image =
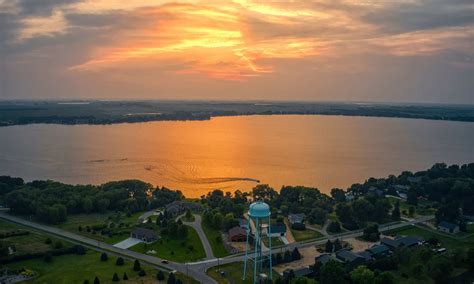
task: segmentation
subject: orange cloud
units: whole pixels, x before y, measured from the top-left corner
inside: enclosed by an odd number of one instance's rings
[[[90,60],[79,65],[73,66],[70,70],[85,71],[92,71],[118,65],[138,64],[142,61],[157,60],[174,60],[182,63],[188,67],[177,73],[203,73],[215,78],[239,80],[249,76],[254,76],[275,71],[272,67],[261,63],[264,59],[281,58],[302,58],[314,55],[318,53],[316,42],[311,38],[292,36],[258,39],[252,36],[252,28],[248,23],[248,19],[239,9],[245,8],[249,5],[241,6],[237,4],[222,5],[218,8],[204,5],[174,4],[170,4],[151,9],[144,9],[137,11],[139,16],[154,19],[147,26],[120,33],[121,40],[113,45],[96,49]],[[254,5],[247,7],[252,11],[271,16],[274,20],[278,16],[284,22],[285,18],[301,15],[312,17],[311,11],[301,10],[283,10]]]

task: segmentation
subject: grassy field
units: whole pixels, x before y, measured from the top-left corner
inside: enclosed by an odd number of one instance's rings
[[[55,244],[59,240],[53,237],[48,237],[52,240],[52,244],[46,244],[45,242],[48,236],[38,232],[19,225],[14,224],[6,221],[0,220],[0,232],[8,232],[13,230],[17,230],[26,231],[30,233],[27,235],[17,236],[0,239],[5,245],[12,246],[16,247],[17,254],[41,252],[47,251],[53,249]],[[71,245],[62,241],[61,241],[64,247]]]
[[[386,232],[386,234],[395,235],[404,235],[417,236],[421,237],[426,240],[433,237],[437,238],[441,243],[442,246],[450,249],[459,248],[465,248],[474,246],[474,234],[466,238],[461,238],[454,236],[452,236],[439,232],[427,228],[416,226],[407,226],[402,228]]]
[[[271,239],[272,245],[272,247],[281,246],[279,245],[284,245],[284,243],[279,239],[281,238],[276,237],[272,237]],[[263,243],[266,245],[264,246],[269,246],[268,238],[266,236],[264,237],[263,238]]]
[[[220,284],[243,284],[252,283],[252,276],[253,278],[252,272],[253,266],[251,268],[252,262],[248,263],[247,271],[246,276],[246,281],[242,280],[243,273],[244,269],[244,262],[238,262],[236,263],[226,264],[210,268],[206,273]],[[274,270],[273,275],[274,280],[279,276]],[[223,274],[220,273],[223,272]]]
[[[186,240],[171,239],[164,236],[164,238],[155,242],[152,244],[147,244],[141,243],[134,246],[130,249],[134,251],[146,254],[148,251],[153,250],[157,253],[151,255],[174,261],[181,262],[193,261],[205,258],[205,252],[199,237],[196,231],[192,228],[188,226],[188,236]],[[188,246],[192,246],[193,248],[191,251]]]
[[[409,205],[406,201],[402,200],[392,197],[388,196],[387,198],[393,206],[398,200],[400,203],[400,211],[402,215],[402,216],[409,217],[417,217],[427,215],[432,215],[434,214],[436,210],[434,208],[430,208],[431,202],[429,201],[420,200],[415,208],[414,215],[412,216],[408,216],[409,208],[413,205]]]
[[[40,275],[27,283],[62,283],[66,284],[77,283],[83,283],[87,278],[91,284],[97,275],[101,283],[112,283],[113,274],[117,273],[121,280],[125,272],[130,279],[125,283],[161,283],[156,280],[157,270],[143,265],[142,266],[147,275],[143,277],[138,276],[137,272],[133,271],[133,263],[128,261],[122,266],[115,265],[116,257],[109,256],[109,260],[104,262],[100,261],[100,253],[90,250],[84,255],[69,255],[54,257],[52,262],[47,264],[41,259],[24,261],[8,265],[9,268],[14,269],[25,268],[33,270]],[[186,281],[183,283],[198,283],[193,280],[186,279],[182,274],[179,278]]]
[[[211,228],[210,226],[203,222],[202,225],[204,231],[212,248],[212,249],[214,256],[219,257],[223,257],[231,254],[225,249],[222,239],[221,232],[218,230]]]
[[[323,236],[322,234],[316,231],[310,230],[309,229],[303,230],[297,230],[291,229],[292,234],[296,241],[304,241],[306,240],[318,238]]]
[[[56,226],[62,229],[78,234],[108,243],[113,244],[125,239],[129,236],[131,229],[138,224],[138,217],[144,213],[142,212],[137,212],[128,217],[123,213],[86,214],[81,214],[68,216],[67,221]],[[109,225],[114,223],[113,236],[103,235],[99,232],[86,232],[86,226],[102,225],[106,224]],[[79,227],[83,227],[80,232]],[[120,223],[123,226],[119,227]]]

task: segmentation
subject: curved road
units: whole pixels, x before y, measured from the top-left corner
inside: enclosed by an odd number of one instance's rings
[[[193,228],[198,234],[206,254],[206,259],[214,259],[215,257],[213,253],[212,248],[204,231],[203,232],[202,224],[202,220],[201,216],[197,214],[193,214],[193,215],[195,219],[193,222],[185,222],[183,219],[183,224],[187,225]],[[178,219],[182,217],[183,215],[179,217],[178,218]]]

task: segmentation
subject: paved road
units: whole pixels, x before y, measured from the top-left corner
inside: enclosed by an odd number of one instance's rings
[[[244,260],[244,254],[233,255],[222,258],[215,258],[186,264],[171,262],[167,264],[162,264],[162,259],[128,250],[120,249],[108,244],[56,228],[32,222],[1,212],[0,213],[0,218],[2,218],[17,223],[67,239],[82,243],[99,250],[104,249],[127,257],[141,260],[152,265],[165,268],[169,270],[176,270],[193,278],[203,283],[218,283],[204,273],[210,268],[218,265],[242,261]],[[296,242],[288,245],[275,248],[274,252],[283,252],[287,250],[292,250],[296,247],[300,248],[323,244],[327,242],[328,238],[332,240],[356,237],[363,235],[362,229],[357,231],[333,235],[328,237],[307,242]],[[391,230],[428,221],[434,218],[433,216],[424,216],[414,220],[406,222],[401,222],[396,224],[382,225],[379,227],[379,231],[382,232]]]
[[[194,222],[185,222],[183,219],[183,224],[190,226],[195,229],[198,234],[205,251],[206,255],[206,259],[214,259],[215,257],[213,253],[212,248],[204,231],[203,232],[202,224],[202,220],[201,216],[197,214],[193,214],[195,218]]]
[[[0,213],[0,218],[38,230],[57,236],[57,237],[78,243],[84,244],[94,249],[101,250],[99,251],[105,250],[124,256],[130,259],[138,259],[155,267],[165,268],[170,271],[175,270],[187,275],[203,283],[218,283],[213,279],[205,274],[205,270],[199,270],[199,266],[193,266],[185,264],[172,262],[170,260],[168,264],[162,264],[163,259],[143,254],[129,250],[117,248],[112,245],[92,239],[57,228],[32,222],[1,212]]]
[[[324,238],[311,241],[307,242],[297,242],[284,246],[278,247],[271,250],[274,252],[284,252],[288,250],[292,251],[296,247],[300,248],[313,246],[325,244],[329,238],[333,241],[336,239],[340,239],[356,237],[360,236],[363,234],[362,230],[358,230],[360,231],[338,234],[329,236]],[[244,254],[239,254],[217,259],[190,263],[190,266],[199,270],[205,271],[210,268],[217,265],[226,264],[236,262],[243,261],[245,256]],[[407,226],[425,222],[430,220],[434,218],[434,216],[424,216],[415,220],[393,224],[385,225],[381,225],[378,231],[383,232]]]

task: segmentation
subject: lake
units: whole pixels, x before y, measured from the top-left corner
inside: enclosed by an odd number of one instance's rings
[[[0,128],[0,175],[20,176],[26,180],[51,179],[69,183],[94,184],[123,179],[140,179],[153,184],[181,190],[187,197],[197,197],[217,188],[225,191],[248,190],[257,184],[256,179],[277,189],[284,185],[302,185],[318,187],[324,193],[335,187],[345,188],[356,182],[361,182],[370,177],[384,177],[390,174],[398,175],[403,170],[416,171],[426,169],[436,162],[459,163],[474,162],[474,123],[390,118],[327,116],[277,115],[271,116],[247,116],[214,118],[209,121],[174,121],[108,125],[46,125],[42,124],[6,127]]]

